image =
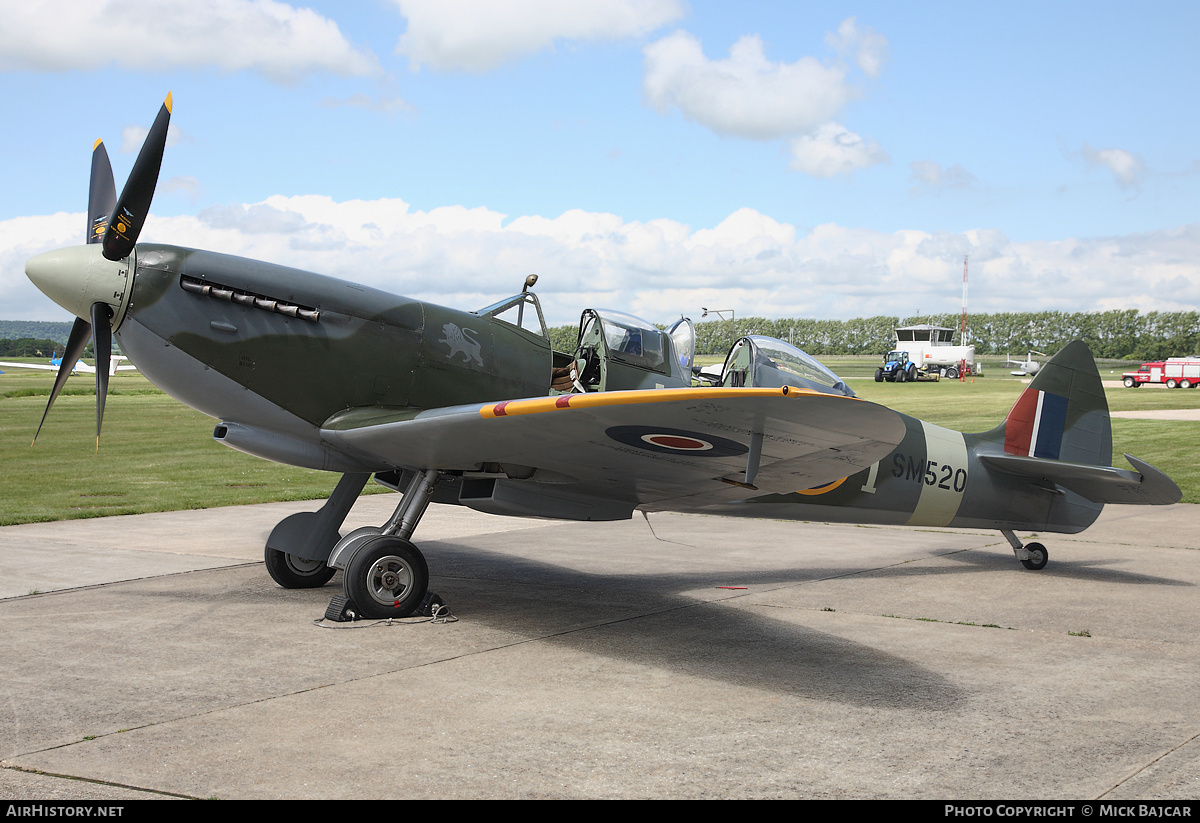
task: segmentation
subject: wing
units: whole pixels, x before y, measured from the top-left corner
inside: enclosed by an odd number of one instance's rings
[[[363,458],[397,467],[504,474],[577,498],[599,498],[647,508],[668,508],[685,500],[687,508],[770,492],[791,492],[830,482],[862,470],[887,455],[906,433],[902,417],[887,408],[857,399],[783,386],[779,388],[703,388],[574,394],[449,408],[416,413],[370,408],[352,409],[330,418],[321,430],[324,439]]]
[[[5,367],[57,371],[60,367],[52,365],[32,364],[28,363],[8,362],[0,362],[0,366]]]

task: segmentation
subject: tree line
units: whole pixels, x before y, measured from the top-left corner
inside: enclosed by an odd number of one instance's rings
[[[60,349],[66,344],[72,325],[72,321],[28,321],[0,320],[0,340],[15,340],[23,338],[55,341]]]
[[[1098,358],[1154,360],[1200,353],[1200,311],[1142,312],[1131,309],[1100,312],[1017,312],[968,315],[968,342],[974,344],[978,354],[1023,354],[1031,350],[1051,355],[1074,339],[1083,339]],[[757,333],[788,341],[814,355],[881,355],[893,346],[897,326],[928,324],[958,329],[962,319],[957,313],[903,317],[885,316],[839,320],[753,317],[697,322],[697,354],[724,354],[737,337]],[[51,351],[62,351],[72,323],[0,321],[0,357],[49,356]],[[579,326],[569,325],[549,329],[552,345],[556,351],[574,352]]]
[[[1016,312],[968,315],[968,343],[975,346],[977,354],[1022,354],[1037,350],[1051,356],[1074,339],[1083,339],[1098,358],[1154,360],[1200,353],[1200,311],[1142,313],[1134,309],[1099,312]],[[886,353],[894,344],[896,327],[927,324],[956,329],[954,344],[960,344],[961,314],[941,314],[904,317],[886,316],[840,320],[749,317],[696,323],[697,354],[725,354],[736,338],[747,335],[764,335],[788,341],[813,355],[873,355]],[[573,325],[549,329],[555,350],[573,352],[579,327]]]
[[[21,338],[19,339],[0,339],[0,357],[44,357],[48,359],[56,352],[61,352],[64,346],[51,339]]]

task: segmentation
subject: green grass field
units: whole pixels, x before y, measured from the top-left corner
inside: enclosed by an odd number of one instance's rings
[[[327,497],[338,479],[334,474],[282,466],[234,451],[211,440],[214,421],[164,395],[140,375],[118,374],[112,378],[99,454],[95,444],[94,376],[71,376],[65,394],[59,397],[35,446],[30,445],[53,381],[53,372],[19,372],[9,368],[0,377],[0,462],[5,476],[0,488],[0,525],[40,521]],[[1000,423],[1025,384],[989,364],[988,376],[969,382],[894,384],[856,378],[850,383],[859,396],[942,426],[963,431],[985,431]],[[1184,490],[1183,502],[1200,503],[1200,472],[1194,458],[1200,444],[1200,422],[1154,421],[1113,419],[1115,464],[1125,466],[1121,452],[1131,453],[1166,471]],[[1200,408],[1200,390],[1117,389],[1107,391],[1112,410]],[[826,363],[843,377],[869,377],[875,369],[875,358],[829,358]],[[1103,364],[1102,377],[1114,380],[1121,368]],[[367,491],[384,491],[369,483]]]
[[[82,374],[69,378],[65,392],[57,400],[35,446],[30,446],[53,383],[53,372],[19,374],[9,368],[0,377],[0,460],[5,480],[0,486],[0,525],[51,520],[327,497],[337,483],[338,475],[275,464],[237,452],[210,439],[215,421],[163,394],[140,375],[117,374],[111,378],[100,447],[96,452],[94,376]],[[370,484],[367,491],[384,489]]]

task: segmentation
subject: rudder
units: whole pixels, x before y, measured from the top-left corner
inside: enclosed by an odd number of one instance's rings
[[[1003,432],[1004,450],[1007,454],[1110,467],[1112,459],[1112,434],[1107,402],[1100,376],[1090,349],[1083,341],[1075,340],[1062,349],[1041,368],[1013,406],[997,433]]]

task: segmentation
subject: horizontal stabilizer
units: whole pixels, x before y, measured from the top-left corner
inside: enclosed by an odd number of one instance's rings
[[[1136,471],[1006,454],[979,455],[981,461],[994,469],[1007,474],[1022,477],[1034,482],[1056,484],[1096,503],[1146,504],[1163,505],[1180,502],[1182,494],[1178,486],[1166,475],[1152,466],[1128,454],[1124,456]]]

